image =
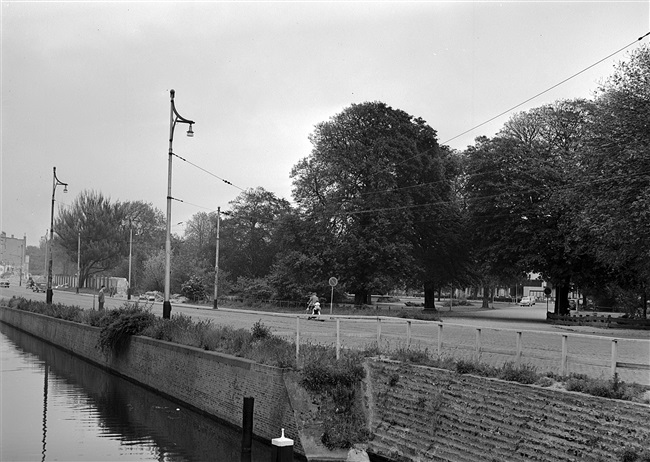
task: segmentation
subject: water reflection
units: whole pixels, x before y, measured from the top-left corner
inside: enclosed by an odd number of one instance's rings
[[[265,462],[271,460],[271,447],[254,439],[250,458],[241,458],[241,434],[235,429],[225,426],[116,376],[5,324],[0,324],[2,355],[2,447],[0,451],[0,460],[103,460],[196,461],[236,461]]]

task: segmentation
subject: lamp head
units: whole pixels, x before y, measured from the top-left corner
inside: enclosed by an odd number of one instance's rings
[[[189,137],[193,137],[194,135],[194,133],[192,129],[192,124],[189,124],[189,128],[187,132],[187,136]]]
[[[67,188],[67,184],[64,184],[64,188],[63,192],[66,193],[68,192]]]

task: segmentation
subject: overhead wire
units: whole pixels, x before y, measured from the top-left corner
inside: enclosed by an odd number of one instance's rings
[[[633,41],[592,64],[564,79],[548,88],[494,116],[487,120],[465,131],[438,144],[438,146],[443,146],[452,141],[478,128],[491,122],[516,109],[563,84],[621,52],[650,35],[649,31]],[[171,153],[177,158],[237,189],[244,191],[246,190],[198,165],[174,153]],[[348,214],[355,214],[394,210],[447,203],[451,203],[453,201],[441,201],[428,204],[418,204],[403,206],[362,211],[348,212]],[[381,192],[394,192],[407,189],[428,186],[446,180],[437,180],[437,181],[426,183],[419,185],[410,185],[398,188],[392,188],[381,191],[374,191],[363,193],[363,195],[380,193]],[[399,165],[414,159],[429,152],[435,148],[430,148],[395,164]],[[177,201],[186,203],[202,209],[214,211],[213,209],[184,201],[176,198],[171,198]],[[373,176],[388,169],[381,169],[369,174],[368,177]]]
[[[647,33],[614,52],[592,64],[568,77],[554,85],[542,91],[518,104],[475,126],[441,143],[443,145],[468,133],[506,114],[519,107],[544,94],[554,89],[581,74],[594,67],[604,61],[619,53],[645,38],[646,36],[650,35],[650,32]]]
[[[422,204],[418,204],[402,205],[394,207],[385,207],[353,211],[332,212],[333,215],[356,215],[366,213],[374,213],[401,210],[432,206],[458,204],[456,203],[478,202],[497,198],[508,193],[497,194],[475,197],[436,201]],[[592,179],[570,183],[562,187],[556,187],[552,189],[552,193],[566,193],[573,190],[577,190],[579,186],[592,185],[595,183],[608,181],[613,182],[632,179],[646,175],[650,175],[650,171],[639,171],[630,173],[622,173],[619,175],[611,175],[599,180]],[[522,195],[528,193],[539,192],[539,188],[532,188],[526,189],[521,189],[517,191],[517,195]]]
[[[469,129],[442,142],[438,143],[438,146],[444,146],[451,141],[460,137],[500,117],[542,95],[550,91],[592,68],[604,61],[619,53],[640,41],[650,35],[650,32],[648,32],[623,47],[583,69],[564,79],[558,83],[542,91],[520,103],[515,105],[491,118]],[[435,148],[430,148],[421,152],[420,152],[413,156],[395,164],[396,166],[414,159],[430,152]],[[387,169],[380,169],[368,175],[372,176]]]
[[[185,162],[206,173],[216,178],[229,185],[242,191],[246,190],[242,188],[225,179],[220,177],[215,174],[180,156],[174,153],[172,153],[174,156]]]

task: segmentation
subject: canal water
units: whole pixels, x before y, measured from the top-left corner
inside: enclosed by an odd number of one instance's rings
[[[241,456],[241,433],[162,397],[8,325],[0,323],[0,461],[153,461],[182,462],[186,461],[267,462],[272,460],[272,450],[270,445],[254,440],[251,453]]]

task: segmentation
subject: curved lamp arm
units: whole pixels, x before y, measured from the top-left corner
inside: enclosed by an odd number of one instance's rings
[[[187,132],[187,137],[193,137],[193,133],[192,126],[195,122],[191,120],[185,118],[181,116],[178,112],[175,107],[174,99],[175,95],[175,90],[171,89],[170,92],[171,105],[172,115],[172,121],[170,125],[170,144],[173,140],[174,130],[176,123],[184,123],[189,124],[189,128]]]

